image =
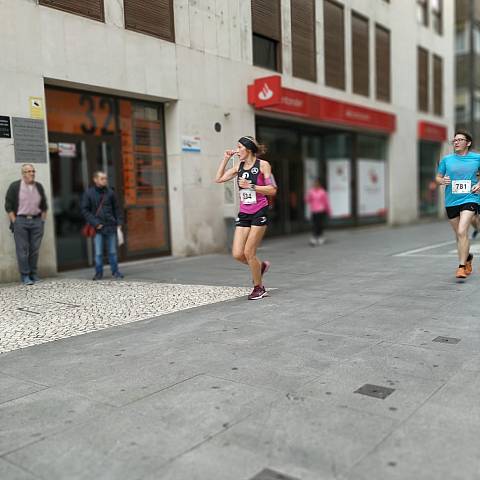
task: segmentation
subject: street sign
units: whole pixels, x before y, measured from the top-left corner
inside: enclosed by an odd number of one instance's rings
[[[11,138],[11,134],[10,117],[6,116],[0,116],[0,138]]]

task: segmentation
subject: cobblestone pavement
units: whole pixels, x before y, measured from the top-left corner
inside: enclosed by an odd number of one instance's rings
[[[249,293],[248,289],[242,288],[194,285],[186,285],[128,281],[108,281],[94,282],[86,280],[73,280],[66,279],[41,282],[32,287],[18,285],[0,288],[0,353],[120,325],[200,306],[232,299]]]

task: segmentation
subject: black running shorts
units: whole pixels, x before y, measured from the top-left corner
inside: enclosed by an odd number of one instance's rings
[[[478,203],[470,202],[472,203],[467,203],[455,206],[447,207],[446,208],[447,217],[450,219],[453,219],[460,216],[460,212],[466,210],[474,212],[474,213],[478,215],[479,207]]]
[[[265,207],[261,209],[257,212],[253,214],[249,214],[240,212],[236,220],[236,226],[239,227],[264,226],[268,226],[268,211],[269,207],[265,205]]]

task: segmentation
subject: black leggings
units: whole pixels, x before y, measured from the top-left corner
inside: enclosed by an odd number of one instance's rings
[[[320,213],[312,213],[312,230],[313,236],[317,238],[322,236],[323,234],[324,227],[326,218],[326,214],[322,212],[318,212]]]

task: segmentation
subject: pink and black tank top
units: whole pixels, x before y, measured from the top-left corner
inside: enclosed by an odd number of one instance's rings
[[[243,189],[239,188],[240,200],[240,212],[248,214],[254,214],[268,205],[268,200],[266,196],[251,189]],[[250,169],[245,169],[245,162],[240,163],[238,171],[238,179],[243,178],[258,186],[264,186],[267,184],[264,176],[260,169],[260,160],[258,158]]]

